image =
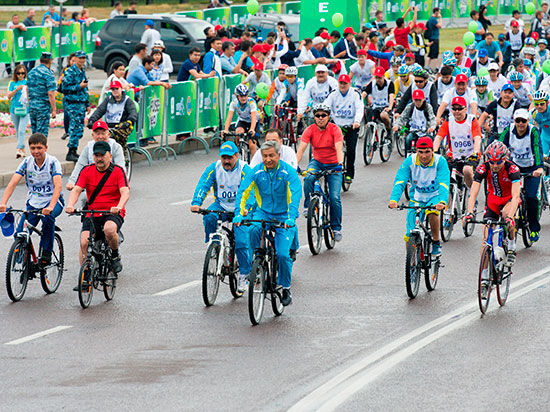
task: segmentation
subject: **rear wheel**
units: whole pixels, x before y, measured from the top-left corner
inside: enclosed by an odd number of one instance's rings
[[[450,190],[450,194],[449,196],[452,200],[450,204],[442,211],[440,219],[440,231],[441,237],[444,242],[448,242],[450,240],[451,236],[454,226],[456,218],[458,214],[454,204],[454,192],[456,189],[455,185],[451,185]]]
[[[463,232],[465,237],[469,237],[474,233],[475,229],[475,225],[474,223],[470,223],[467,225],[462,224]],[[470,189],[466,187],[465,188],[463,197],[462,214],[468,213],[467,212],[468,199],[470,194]],[[477,214],[477,210],[475,207],[473,212],[474,216]]]
[[[275,256],[272,256],[272,273],[270,278],[272,283],[271,291],[271,301],[272,309],[276,317],[277,316],[281,316],[284,311],[284,307],[282,303],[282,286],[277,284],[278,268],[278,264]]]
[[[441,258],[437,257],[431,266],[425,269],[425,281],[426,287],[428,291],[431,291],[435,289],[437,284],[439,271],[440,267],[440,259]]]
[[[363,157],[365,165],[370,165],[372,162],[374,154],[374,148],[375,134],[376,130],[374,126],[368,123],[366,130],[363,148]]]
[[[88,308],[92,300],[94,287],[93,286],[93,275],[94,265],[91,259],[86,259],[83,263],[81,267],[79,272],[78,291],[78,295],[80,303],[83,308]]]
[[[521,225],[521,230],[522,238],[524,245],[526,248],[530,248],[532,246],[532,242],[529,235],[530,235],[530,231],[529,226],[527,215],[526,202],[522,198],[522,203],[520,207]]]
[[[380,146],[379,151],[382,162],[386,162],[390,159],[393,148],[393,142],[392,135],[387,135],[387,131],[384,126],[380,138]]]
[[[43,289],[47,294],[54,293],[58,288],[62,279],[64,267],[64,249],[61,237],[56,233],[54,237],[53,248],[51,258],[51,262],[40,275],[41,283]]]
[[[492,281],[494,269],[493,267],[491,250],[489,246],[485,246],[482,252],[481,256],[478,280],[478,301],[480,310],[484,315],[486,312],[489,304],[490,296],[492,285]],[[482,286],[482,285],[486,285],[486,288]]]
[[[308,211],[307,222],[307,226],[308,242],[310,250],[313,255],[318,255],[321,249],[322,235],[323,225],[321,211],[318,197],[312,197],[309,204]]]
[[[407,247],[406,262],[406,278],[405,276],[407,295],[412,299],[416,297],[418,293],[420,282],[422,266],[422,245],[420,237],[416,235],[411,236]]]
[[[219,290],[220,277],[218,273],[217,274],[220,247],[219,243],[213,242],[208,246],[203,267],[202,288],[202,295],[205,306],[210,306],[214,304]]]
[[[253,263],[250,275],[249,293],[248,300],[249,317],[252,324],[255,325],[259,324],[263,316],[265,305],[267,269],[262,259],[256,258]]]
[[[124,151],[125,161],[126,172],[128,181],[130,181],[131,180],[133,164],[130,150],[127,146]]]
[[[9,298],[14,302],[21,300],[25,293],[28,281],[29,261],[29,256],[26,242],[22,239],[16,239],[12,245],[8,254],[6,269],[6,287]]]
[[[344,151],[344,156],[343,169],[344,173],[342,181],[342,190],[345,192],[349,191],[351,184],[351,182],[347,182],[346,179],[347,160],[347,156],[345,150]]]

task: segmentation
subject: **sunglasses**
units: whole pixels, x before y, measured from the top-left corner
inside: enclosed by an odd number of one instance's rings
[[[489,163],[492,165],[500,165],[503,161],[504,160],[494,161],[489,160]]]
[[[517,118],[519,119],[514,119],[514,122],[519,123],[527,123],[528,121],[529,120],[525,119]]]
[[[20,75],[24,75],[27,73],[23,72],[18,72],[15,74]]]
[[[427,80],[423,79],[421,80],[414,80],[414,82],[418,84],[419,83],[423,83]]]
[[[459,106],[454,106],[456,107],[452,107],[452,111],[461,111],[465,109],[465,107]]]
[[[323,113],[319,114],[315,114],[314,117],[317,118],[324,118],[328,117],[328,115]]]
[[[546,102],[535,102],[535,106],[541,106],[546,105]]]
[[[453,53],[454,56],[459,56],[462,54],[460,53]]]

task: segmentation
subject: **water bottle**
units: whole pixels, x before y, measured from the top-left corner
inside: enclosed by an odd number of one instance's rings
[[[502,261],[505,257],[506,255],[504,249],[500,246],[495,246],[494,249],[495,260],[498,262]]]

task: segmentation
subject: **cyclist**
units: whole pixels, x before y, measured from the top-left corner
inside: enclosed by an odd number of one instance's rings
[[[281,146],[281,150],[280,154],[281,160],[287,163],[295,169],[299,168],[298,167],[297,155],[293,148],[289,146],[283,144],[283,132],[278,129],[273,128],[267,130],[264,135],[265,141],[272,140],[276,140]],[[250,161],[250,167],[253,168],[258,164],[262,163],[261,151],[257,150],[253,153],[251,152],[252,157]]]
[[[488,84],[488,89],[492,91],[495,98],[496,99],[500,98],[500,91],[504,85],[508,83],[508,80],[500,73],[500,69],[497,63],[491,63],[488,69],[489,73]]]
[[[467,215],[463,218],[465,223],[473,219],[473,213],[483,180],[487,182],[488,187],[484,219],[498,220],[501,215],[507,222],[509,239],[508,244],[507,264],[510,268],[515,261],[516,251],[516,233],[514,219],[520,200],[520,184],[521,174],[517,165],[507,159],[508,150],[502,142],[494,141],[487,148],[485,152],[485,162],[479,165],[476,169],[475,175],[468,201]],[[486,268],[482,273],[482,278],[488,281],[490,276]],[[484,242],[487,237],[487,229],[484,228]],[[487,283],[482,293],[486,294]]]
[[[435,116],[431,105],[427,103],[423,90],[417,89],[412,94],[412,102],[406,106],[401,116],[397,117],[396,122],[393,127],[393,131],[396,132],[405,126],[409,126],[409,132],[405,140],[405,151],[410,154],[412,141],[417,137],[433,133],[436,127],[435,120]]]
[[[276,220],[284,224],[286,228],[276,228],[275,233],[275,246],[279,268],[278,277],[278,284],[283,287],[282,305],[287,306],[293,301],[290,290],[293,263],[290,253],[291,245],[298,234],[295,222],[299,215],[299,205],[302,193],[301,183],[296,170],[280,159],[280,144],[276,141],[266,141],[260,146],[263,162],[252,169],[251,173],[246,175],[238,190],[236,199],[235,216],[233,220],[234,225],[238,227],[242,222],[243,218],[248,214],[246,204],[253,190],[257,201],[257,207],[254,212],[254,219]],[[250,250],[254,250],[258,247],[262,228],[255,222],[250,228]]]
[[[467,103],[464,97],[458,96],[453,98],[451,106],[452,112],[448,119],[442,125],[437,134],[434,144],[434,150],[437,151],[440,147],[443,140],[446,139],[448,148],[447,156],[451,161],[448,167],[455,168],[464,175],[464,179],[467,186],[470,188],[473,180],[473,171],[478,162],[481,144],[481,130],[478,122],[474,115],[467,113]]]
[[[113,81],[110,85],[111,95],[102,102],[93,113],[88,120],[88,127],[92,128],[95,123],[103,117],[108,126],[111,131],[112,138],[125,149],[127,144],[127,140],[132,131],[134,126],[137,122],[138,116],[135,102],[127,96],[119,81]]]
[[[197,212],[203,204],[208,193],[212,188],[215,200],[207,209],[234,212],[237,192],[245,176],[253,170],[244,161],[239,159],[239,153],[236,145],[229,140],[221,145],[219,154],[220,158],[215,162],[208,166],[201,176],[195,190],[190,208],[191,212]],[[235,251],[238,260],[240,273],[238,289],[243,293],[246,289],[251,266],[251,260],[247,227],[234,227]],[[216,231],[218,215],[208,214],[203,217],[205,236],[205,242],[209,241],[210,235]],[[223,220],[228,221],[229,217],[225,215]]]
[[[328,75],[328,69],[325,65],[319,64],[315,70],[315,77],[307,81],[304,92],[298,94],[298,110],[297,119],[301,121],[310,104],[315,105],[324,102],[330,93],[338,89],[338,83],[336,79]]]
[[[123,225],[125,214],[125,207],[129,199],[130,191],[126,175],[123,168],[112,163],[112,157],[110,145],[104,141],[98,141],[93,145],[94,163],[83,168],[72,191],[65,211],[70,214],[75,211],[75,204],[83,190],[86,190],[88,205],[89,210],[109,210],[110,214],[102,216],[93,216],[92,221],[85,219],[82,228],[80,242],[80,252],[79,256],[81,265],[87,254],[88,242],[92,223],[95,230],[96,239],[104,236],[111,250],[111,255],[113,259],[113,268],[116,274],[121,272],[123,268],[118,248],[119,244],[118,232]],[[74,290],[79,291],[77,286]]]
[[[533,100],[536,110],[532,112],[532,116],[534,121],[539,128],[540,135],[542,143],[543,153],[545,156],[549,156],[550,150],[550,112],[548,109],[548,104],[549,96],[546,91],[539,90],[533,95]]]
[[[396,109],[396,115],[401,114],[407,105],[411,103],[413,91],[422,90],[427,104],[432,106],[433,112],[435,114],[438,108],[437,89],[434,84],[434,83],[428,80],[429,76],[428,72],[422,68],[418,68],[413,71],[414,82],[404,93]]]
[[[464,74],[458,74],[455,79],[455,87],[446,91],[442,99],[442,101],[437,111],[436,118],[436,124],[441,124],[442,115],[456,97],[462,97],[466,101],[467,113],[470,114],[477,115],[477,99],[474,91],[468,87],[468,77]]]
[[[487,77],[476,77],[474,82],[476,91],[476,95],[479,113],[481,113],[485,111],[490,102],[494,101],[494,96],[492,90],[487,90],[488,82]]]
[[[304,132],[301,138],[297,153],[297,160],[300,162],[309,143],[313,151],[313,157],[307,167],[308,171],[332,170],[341,171],[344,157],[343,150],[343,137],[342,132],[338,126],[330,121],[330,117],[331,111],[330,107],[324,104],[317,104],[313,109],[315,124],[310,125]],[[342,206],[340,196],[340,190],[342,183],[342,173],[326,175],[329,188],[330,214],[330,223],[334,233],[334,237],[336,241],[342,241]],[[312,175],[308,174],[304,181],[304,214],[306,214],[309,206],[310,196],[313,191],[316,178]]]
[[[398,79],[398,71],[400,66],[401,68],[402,60],[400,57],[393,56],[390,61],[391,69],[391,70],[386,71],[385,76],[388,79],[393,82]]]
[[[480,126],[485,128],[486,131],[492,134],[489,144],[497,136],[501,134],[513,121],[513,113],[520,108],[518,103],[514,98],[513,86],[510,84],[505,84],[500,91],[500,98],[491,102],[480,116],[479,121]],[[492,128],[490,127],[488,121],[490,117],[492,120]]]
[[[385,72],[383,68],[379,66],[374,70],[375,81],[363,88],[363,97],[367,96],[368,102],[372,112],[369,120],[373,115],[375,119],[381,120],[385,125],[389,135],[391,135],[391,121],[389,112],[393,108],[395,95],[395,90],[394,85],[385,78],[384,74]]]
[[[527,86],[522,83],[523,79],[523,74],[517,71],[513,71],[510,75],[510,80],[514,88],[514,96],[521,108],[529,109],[532,101],[532,97],[530,92]]]
[[[505,40],[509,41],[511,46],[512,56],[513,58],[518,57],[524,44],[526,36],[522,29],[520,32],[519,22],[512,20],[510,27],[512,29],[505,34]]]
[[[437,90],[437,97],[438,105],[440,105],[442,101],[444,95],[446,91],[454,87],[453,77],[452,74],[453,70],[450,66],[445,66],[441,68],[439,74],[440,74],[439,78],[435,81],[435,85]]]
[[[409,70],[409,66],[403,65],[398,68],[398,78],[394,82],[394,94],[398,96],[402,96],[412,83],[412,77]]]
[[[285,69],[285,74],[286,78],[283,83],[281,92],[277,99],[276,103],[276,107],[282,105],[290,107],[295,108],[297,107],[298,99],[298,87],[299,85],[297,79],[298,71],[296,67],[290,66]]]
[[[277,68],[278,77],[275,78],[272,83],[265,101],[267,105],[273,98],[276,102],[278,97],[282,93],[283,83],[286,78],[285,71],[288,66],[286,64],[282,64]]]
[[[233,115],[236,111],[238,118],[235,133],[246,133],[249,135],[250,139],[248,144],[251,150],[255,149],[256,144],[253,138],[259,130],[258,111],[255,100],[249,96],[249,90],[247,86],[243,84],[239,84],[235,90],[236,99],[231,102],[228,112],[225,124],[224,129],[221,133],[222,139],[225,133],[228,133],[232,121]],[[238,144],[240,142],[237,141],[234,143]]]
[[[355,83],[355,88],[361,88],[367,85],[372,79],[375,66],[375,62],[367,58],[367,50],[361,49],[357,51],[358,61],[351,65],[349,70],[351,79],[356,78]]]
[[[62,194],[62,170],[61,165],[57,158],[47,153],[47,139],[42,133],[34,133],[29,138],[29,147],[31,155],[26,157],[19,165],[4,192],[0,205],[0,213],[6,212],[8,202],[19,182],[24,176],[28,191],[26,205],[26,209],[30,211],[39,211],[43,217],[32,214],[27,215],[27,219],[31,225],[36,226],[38,221],[42,219],[42,233],[40,244],[41,255],[38,260],[40,264],[46,266],[50,263],[54,240],[55,228],[55,219],[62,212],[64,202]],[[22,231],[25,219],[21,218],[17,232]]]
[[[389,203],[389,208],[397,208],[399,201],[408,182],[412,183],[409,192],[411,206],[423,206],[432,205],[438,210],[434,211],[427,211],[433,240],[432,256],[441,256],[441,245],[439,240],[440,222],[439,212],[444,209],[449,196],[450,172],[446,159],[442,156],[434,153],[434,146],[431,138],[425,136],[418,139],[416,153],[406,158],[400,167],[395,178],[394,184]],[[404,238],[407,245],[410,233],[415,226],[415,215],[414,210],[410,209],[407,214],[406,233]]]
[[[524,109],[519,109],[514,114],[514,124],[512,125],[501,134],[499,140],[507,146],[510,152],[510,158],[519,168],[522,174],[532,174],[532,176],[525,176],[523,183],[525,191],[526,203],[530,232],[530,239],[534,242],[538,241],[540,232],[538,190],[540,183],[540,178],[543,173],[543,155],[540,136],[539,132],[534,126],[529,124],[529,112]]]
[[[458,46],[454,48],[453,55],[454,57],[457,61],[457,66],[462,69],[465,68],[470,68],[472,64],[472,60],[468,57],[464,55],[464,50],[462,47]]]

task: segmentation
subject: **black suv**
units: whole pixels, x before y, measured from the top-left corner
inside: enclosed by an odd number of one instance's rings
[[[140,42],[146,19],[154,20],[154,28],[159,31],[166,48],[166,52],[171,56],[174,68],[174,74],[178,73],[180,67],[187,58],[189,50],[193,47],[199,47],[203,52],[205,36],[203,30],[212,25],[205,21],[181,15],[123,15],[108,20],[99,33],[96,42],[96,48],[92,58],[92,63],[95,68],[101,69],[109,73],[113,64],[118,61],[126,65],[134,54],[134,47]]]

